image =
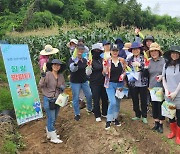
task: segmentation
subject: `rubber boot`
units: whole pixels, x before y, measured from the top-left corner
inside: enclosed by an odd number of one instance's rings
[[[152,129],[154,132],[154,130],[158,130],[159,128],[159,121],[155,121],[155,125]]]
[[[162,133],[163,133],[163,124],[159,124],[159,129],[158,127],[157,132]]]
[[[169,138],[167,139],[171,139],[176,136],[176,129],[177,125],[176,122],[172,122],[174,123],[170,123],[170,128],[171,132],[169,133],[167,137]]]
[[[50,142],[58,144],[58,143],[62,143],[63,141],[57,138],[57,135],[55,131],[51,131],[53,132],[49,132],[49,133],[51,137],[51,138]]]
[[[180,127],[178,126],[177,125],[176,136],[176,143],[180,145]]]

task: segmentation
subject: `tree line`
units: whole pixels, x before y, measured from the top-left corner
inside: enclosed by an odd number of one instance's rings
[[[153,29],[176,32],[180,30],[180,22],[179,18],[172,18],[171,16],[165,15],[162,16],[153,14],[150,8],[145,9],[147,10],[142,10],[141,4],[134,0],[0,0],[0,36],[6,33],[5,32],[14,30],[19,31],[30,30],[39,28],[44,27],[50,27],[56,25],[62,26],[64,22],[65,23],[73,24],[78,25],[86,25],[86,24],[98,21],[107,22],[109,23],[111,28],[115,28],[118,26],[123,26],[128,27],[135,26],[144,29]]]

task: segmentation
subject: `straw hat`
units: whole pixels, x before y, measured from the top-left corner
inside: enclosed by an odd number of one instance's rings
[[[44,49],[40,52],[40,55],[50,55],[55,54],[60,51],[56,48],[53,48],[52,46],[48,44],[49,45],[46,45]]]
[[[160,55],[160,56],[164,54],[163,53],[159,44],[155,42],[151,44],[149,50],[147,51],[146,52],[149,58],[150,56],[150,51],[154,51],[155,50],[159,51]]]
[[[127,49],[131,48],[132,43],[125,43],[123,49],[124,50],[129,50]]]

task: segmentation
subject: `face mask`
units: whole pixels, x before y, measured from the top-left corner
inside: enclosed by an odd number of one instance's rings
[[[76,48],[73,46],[69,48],[71,49],[70,50],[72,51]]]
[[[92,55],[93,55],[93,59],[100,59],[101,57],[100,56],[102,52],[93,52]]]

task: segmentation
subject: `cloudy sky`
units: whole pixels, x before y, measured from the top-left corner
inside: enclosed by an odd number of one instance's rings
[[[136,1],[142,4],[142,9],[144,9],[148,7],[146,6],[150,6],[153,12],[153,13],[161,15],[167,14],[173,17],[178,17],[176,16],[180,17],[180,0],[138,0]]]

